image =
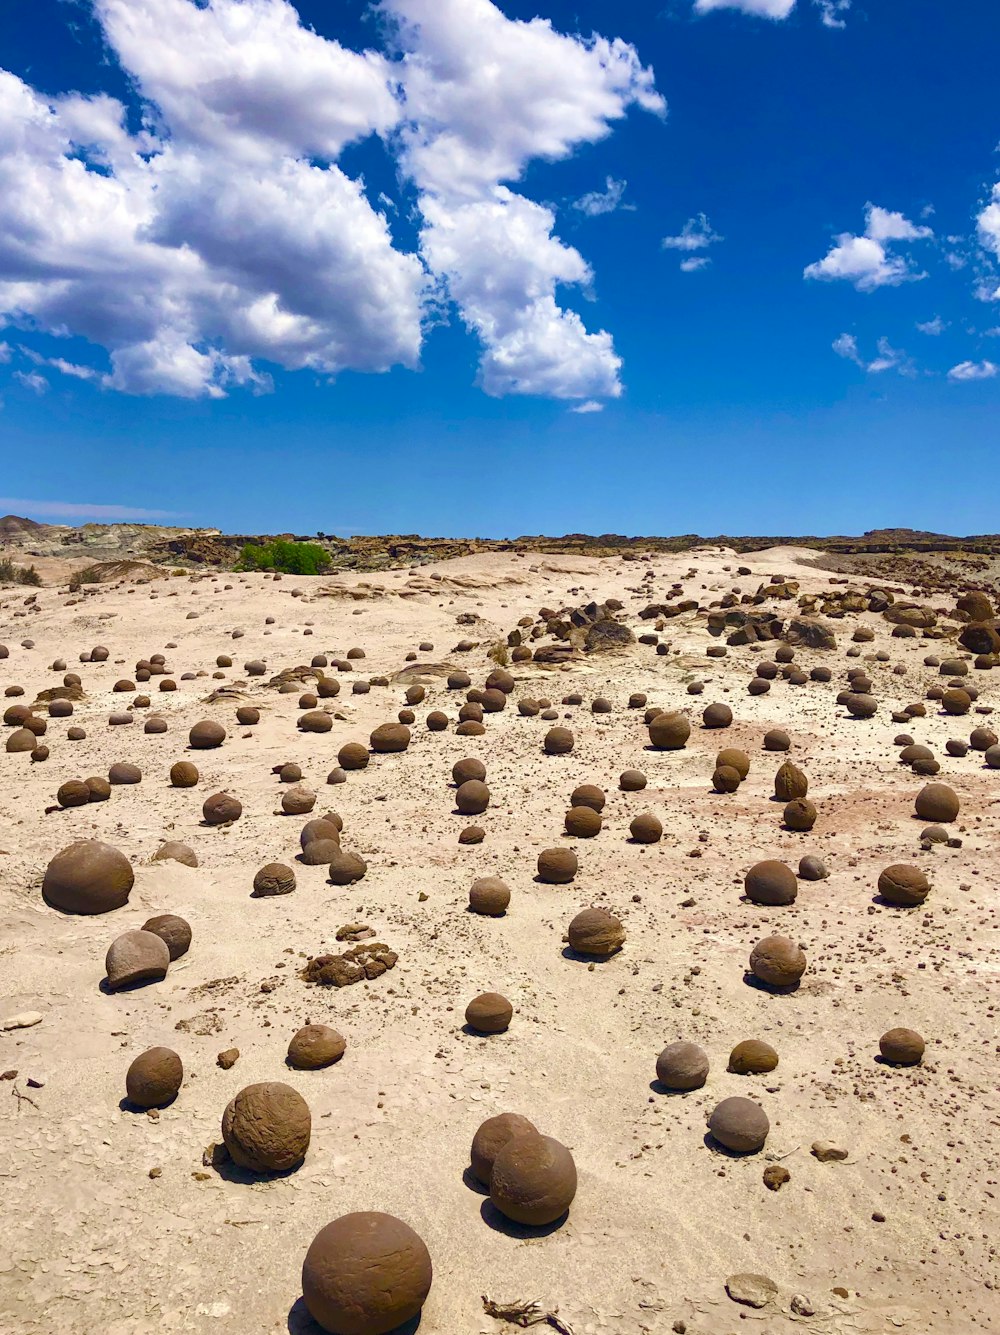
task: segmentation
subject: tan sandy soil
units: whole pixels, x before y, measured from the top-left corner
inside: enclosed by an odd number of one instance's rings
[[[70,719],[49,720],[47,763],[0,751],[0,1018],[40,1011],[40,1025],[0,1034],[0,1123],[0,1330],[6,1335],[315,1332],[299,1300],[300,1261],[318,1228],[349,1210],[398,1213],[426,1239],[436,1269],[420,1335],[473,1335],[514,1330],[484,1314],[481,1299],[538,1301],[579,1335],[815,1331],[961,1334],[1000,1329],[997,1195],[1000,1190],[997,897],[1000,772],[945,755],[944,742],[984,720],[929,714],[902,728],[888,716],[941,679],[921,662],[938,642],[893,639],[878,615],[836,621],[836,651],[797,650],[797,662],[830,664],[835,680],[748,696],[751,650],[709,660],[706,623],[692,612],[668,623],[669,656],[644,645],[554,669],[516,665],[516,696],[477,739],[426,730],[431,708],[456,716],[464,695],[431,676],[406,754],[379,756],[342,786],[325,786],[340,746],[397,717],[402,684],[351,695],[351,680],[398,673],[422,640],[435,644],[419,660],[465,667],[479,686],[493,665],[486,652],[526,614],[618,596],[635,631],[641,606],[667,597],[675,579],[704,603],[782,572],[808,592],[828,587],[807,550],[781,549],[746,557],[718,550],[653,559],[654,580],[635,593],[647,563],[561,557],[473,556],[421,571],[312,581],[226,575],[102,589],[74,598],[53,588],[2,593],[0,685],[22,684],[27,702],[61,680],[54,658],[81,672],[86,696]],[[484,1117],[517,1110],[573,1149],[580,1187],[564,1226],[538,1234],[505,1224],[463,1179],[472,1135]],[[227,1102],[245,1084],[282,1079],[303,1093],[313,1113],[312,1145],[299,1171],[267,1181],[201,1163]],[[128,905],[105,917],[65,917],[43,904],[39,884],[49,858],[77,838],[102,838],[130,856],[137,880]],[[281,815],[274,765],[291,760],[344,823],[343,844],[368,860],[367,878],[345,890],[295,860],[301,819]],[[157,912],[181,913],[193,925],[193,946],[160,983],[113,995],[101,989],[108,943]],[[298,700],[241,671],[257,656],[274,672],[359,645],[367,654],[342,681],[330,734],[297,733]],[[912,799],[924,782],[899,765],[892,738],[902,730],[932,747],[963,804],[955,847],[921,851]],[[349,922],[367,923],[400,957],[395,971],[340,991],[307,986],[296,972]],[[155,1119],[120,1106],[130,1060],[158,1043],[180,1053],[187,1073],[179,1097]],[[706,1113],[732,1093],[758,1099],[772,1122],[765,1152],[745,1158],[725,1157],[704,1142]],[[782,758],[760,749],[765,730],[786,727],[821,814],[811,835],[783,830],[772,778]],[[756,859],[824,858],[830,879],[801,884],[794,907],[759,909],[741,899],[743,874]],[[810,963],[799,991],[774,997],[743,980],[751,946],[774,930],[800,940]],[[568,921],[589,903],[612,907],[628,929],[624,950],[595,968],[563,954]],[[457,758],[483,758],[493,796],[481,846],[461,847],[449,771]],[[651,1088],[659,1049],[678,1038],[700,1042],[712,1060],[707,1086],[680,1097]],[[836,703],[856,622],[877,630],[862,652],[881,704],[875,720],[853,722]],[[144,779],[100,804],[48,813],[60,782],[105,773],[116,759],[138,763]],[[287,1040],[307,1020],[330,1023],[348,1038],[344,1060],[323,1072],[288,1070]],[[156,651],[166,654],[177,692],[139,685],[153,700],[130,727],[108,727],[108,714],[133,700],[110,689]],[[544,721],[517,715],[515,698],[580,691],[584,705],[558,709],[577,737],[571,756],[543,755]],[[631,692],[690,712],[694,729],[685,751],[652,752]],[[898,911],[873,902],[878,871],[899,860],[925,868],[934,887],[923,909]],[[592,840],[562,834],[570,792],[585,780],[607,791],[603,831]],[[466,1002],[492,989],[516,1007],[508,1033],[484,1039],[462,1031]],[[899,1070],[876,1062],[880,1033],[903,1024],[927,1038],[923,1065]],[[480,875],[500,875],[513,889],[509,913],[496,921],[467,912],[468,886]],[[709,781],[718,747],[745,746],[753,768],[737,795],[716,796]],[[770,1076],[728,1074],[728,1051],[746,1037],[767,1039],[781,1056]],[[558,843],[576,846],[581,870],[571,886],[535,883],[537,852]],[[771,1276],[780,1298],[763,1312],[734,1305],[724,1281],[744,1270]],[[298,889],[282,898],[249,898],[255,870],[272,859],[295,865]],[[227,829],[201,825],[201,801],[222,788],[243,801],[244,817]],[[214,686],[236,683],[263,714],[259,727],[239,728],[233,702],[203,703]],[[229,732],[220,750],[189,753],[187,731],[200,718],[219,719]],[[664,840],[649,847],[629,842],[629,819],[648,809],[663,819]],[[164,838],[191,844],[201,867],[149,863]],[[729,702],[737,719],[726,732],[702,730],[701,710],[714,699]],[[171,789],[167,771],[185,757],[202,770],[197,789]],[[848,1161],[820,1164],[809,1152],[817,1139],[841,1143]],[[620,793],[617,775],[628,766],[648,773],[646,792]],[[761,1173],[775,1159],[792,1174],[780,1192],[765,1190]],[[996,703],[996,673],[978,673],[981,706]],[[144,735],[141,720],[154,711],[169,720],[166,735]],[[96,643],[112,650],[105,664],[77,662]],[[234,657],[224,683],[210,679],[219,653]],[[234,1045],[242,1056],[227,1072],[215,1056]],[[815,1316],[791,1315],[794,1294],[804,1295]],[[611,716],[589,712],[599,694],[614,702]],[[453,652],[466,635],[481,647]]]

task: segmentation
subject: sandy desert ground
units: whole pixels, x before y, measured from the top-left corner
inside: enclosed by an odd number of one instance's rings
[[[73,594],[62,588],[6,590],[0,607],[0,684],[24,687],[24,703],[62,681],[61,658],[84,679],[72,719],[49,719],[44,763],[0,751],[0,1019],[39,1012],[41,1021],[0,1033],[0,1329],[6,1335],[316,1331],[300,1299],[301,1261],[314,1233],[349,1210],[383,1210],[404,1218],[425,1240],[435,1264],[420,1335],[501,1335],[516,1328],[485,1314],[482,1295],[503,1303],[536,1299],[576,1335],[1000,1331],[1000,774],[975,751],[950,758],[944,743],[989,718],[950,718],[933,705],[901,728],[890,712],[922,698],[940,674],[922,663],[955,643],[902,638],[878,614],[833,621],[838,648],[796,651],[796,664],[827,664],[832,682],[792,686],[779,678],[766,695],[749,696],[750,665],[772,651],[732,647],[724,658],[705,657],[714,640],[697,612],[671,619],[653,647],[511,667],[517,686],[504,712],[488,715],[482,737],[455,736],[463,692],[446,689],[447,668],[465,668],[480,687],[493,665],[487,651],[527,614],[621,598],[636,634],[651,630],[638,611],[680,585],[704,607],[731,589],[752,592],[776,572],[822,592],[836,576],[787,548],[738,556],[718,549],[628,563],[619,559],[479,555],[419,570],[308,580],[243,575],[164,579]],[[539,1232],[506,1223],[464,1176],[476,1126],[501,1111],[521,1112],[573,1150],[580,1186],[565,1223]],[[304,1165],[286,1177],[263,1178],[202,1162],[243,1085],[281,1079],[305,1096],[313,1115]],[[49,858],[76,839],[100,839],[122,850],[136,869],[128,904],[106,916],[66,916],[46,906],[40,884]],[[283,786],[271,770],[295,761],[317,797],[343,818],[342,844],[367,860],[367,876],[345,889],[296,860],[301,819],[280,812]],[[181,914],[193,927],[192,946],[159,983],[115,994],[101,988],[110,941],[158,912]],[[327,787],[338,753],[402,708],[407,653],[444,668],[427,674],[410,745]],[[365,923],[398,955],[398,966],[373,982],[321,989],[301,980],[305,959],[337,949],[336,931]],[[940,779],[955,788],[963,809],[949,832],[960,846],[921,847],[913,799],[925,781],[899,764],[895,736],[907,731],[941,760]],[[339,693],[328,734],[299,733],[299,691],[283,694],[268,683],[318,655],[364,649]],[[154,1117],[125,1105],[125,1072],[135,1055],[156,1044],[182,1057],[186,1077],[178,1098]],[[750,905],[741,886],[754,861],[822,857],[831,873],[782,909]],[[706,1141],[706,1117],[720,1098],[743,1094],[759,1101],[772,1127],[763,1153],[733,1157]],[[802,943],[809,965],[798,991],[772,996],[744,979],[753,943],[780,931]],[[782,726],[820,813],[814,830],[782,828],[773,775],[784,757],[762,750],[762,735]],[[606,906],[627,932],[624,948],[593,966],[564,950],[568,921],[585,905]],[[467,755],[488,767],[484,842],[460,846],[450,767]],[[700,1043],[712,1060],[704,1087],[669,1096],[653,1082],[659,1050],[676,1039]],[[307,1021],[332,1024],[348,1041],[335,1067],[300,1072],[285,1065],[289,1037]],[[880,706],[874,720],[848,718],[837,699],[857,624],[875,631],[855,662],[869,669]],[[110,800],[60,811],[55,793],[66,779],[105,774],[116,761],[141,767],[142,783],[114,788]],[[691,714],[691,739],[682,751],[653,751],[633,693]],[[878,873],[892,862],[924,869],[934,888],[922,908],[902,910],[875,901]],[[572,840],[562,832],[569,796],[580,782],[607,794],[602,831]],[[549,756],[541,749],[548,722],[519,715],[516,701],[547,695],[576,736],[569,755]],[[467,1002],[497,990],[514,1005],[507,1033],[481,1038],[462,1027]],[[922,1065],[900,1068],[880,1063],[877,1040],[886,1029],[907,1026],[927,1043]],[[753,762],[747,781],[731,796],[712,791],[713,763],[720,746],[744,747]],[[726,1071],[732,1046],[746,1037],[766,1040],[781,1062],[769,1075]],[[573,884],[553,886],[534,880],[539,850],[575,846],[581,865]],[[468,912],[472,881],[498,875],[512,888],[507,915],[488,919]],[[118,678],[133,678],[137,660],[161,652],[178,690],[161,694],[156,677],[131,694],[112,693]],[[778,1295],[765,1309],[736,1304],[725,1282],[742,1271],[769,1276]],[[254,872],[280,860],[296,868],[297,889],[281,897],[250,897]],[[203,798],[219,789],[244,805],[238,822],[205,826]],[[191,753],[187,730],[215,718],[228,729],[220,749]],[[181,840],[197,852],[198,869],[151,859],[163,840]],[[659,843],[629,842],[629,820],[655,811],[665,826]],[[701,727],[701,710],[726,701],[736,716],[724,732]],[[998,671],[972,673],[980,708],[996,704]],[[202,772],[196,788],[170,786],[175,760],[192,759]],[[108,715],[149,693],[133,726],[111,728]],[[849,1152],[846,1161],[819,1163],[809,1147],[832,1140]],[[622,792],[618,775],[634,766],[649,776],[644,792]],[[764,1186],[763,1169],[779,1161],[791,1175],[778,1192]],[[240,701],[259,706],[262,721],[246,728],[234,718]],[[106,663],[78,663],[80,653],[103,643]],[[423,724],[442,708],[453,725],[438,733]],[[204,703],[215,687],[238,687],[239,697]],[[218,654],[231,654],[225,680],[212,681]],[[264,660],[267,677],[247,678],[244,662]],[[169,729],[146,734],[143,721],[160,714]],[[241,1053],[231,1070],[215,1060],[233,1046]],[[385,675],[366,695],[350,683]],[[611,714],[592,714],[594,697],[607,697]]]

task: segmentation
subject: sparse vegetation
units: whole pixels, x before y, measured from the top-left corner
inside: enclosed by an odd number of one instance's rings
[[[276,539],[264,545],[248,543],[243,547],[238,568],[247,571],[273,571],[301,575],[317,575],[323,573],[331,564],[329,555],[324,548],[314,543]]]
[[[26,567],[18,565],[8,558],[1,558],[0,563],[0,583],[10,583],[37,587],[42,585],[41,576],[33,565]]]
[[[502,641],[497,641],[491,648],[488,653],[488,657],[499,666],[506,667],[509,663],[510,659],[507,645]]]

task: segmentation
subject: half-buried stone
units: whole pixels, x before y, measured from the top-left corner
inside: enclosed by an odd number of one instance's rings
[[[930,891],[930,884],[926,875],[920,868],[904,864],[894,864],[881,871],[878,880],[878,892],[887,903],[901,907],[914,907],[923,903]]]
[[[127,902],[134,882],[134,874],[127,858],[119,850],[99,841],[78,841],[63,850],[49,862],[42,884],[43,897],[48,904],[67,913],[86,915],[102,914],[121,907]]]
[[[293,869],[281,863],[268,863],[259,869],[254,878],[252,897],[268,897],[286,894],[294,891],[296,883]]]
[[[164,940],[153,932],[142,930],[132,930],[124,933],[114,940],[106,953],[105,966],[109,991],[115,991],[141,983],[160,981],[166,976],[170,961],[169,948]]]
[[[468,1005],[465,1012],[465,1018],[467,1025],[478,1033],[487,1034],[497,1034],[507,1031],[513,1015],[513,1007],[505,997],[496,993],[484,993],[473,999]]]
[[[739,1043],[731,1050],[728,1066],[729,1071],[738,1074],[759,1074],[771,1072],[777,1067],[779,1059],[778,1054],[770,1045],[760,1040],[750,1039]]]
[[[192,930],[188,922],[180,916],[172,914],[161,914],[151,918],[144,923],[141,930],[159,936],[167,946],[171,963],[186,954],[190,947],[192,939]]]
[[[346,1050],[346,1040],[335,1030],[328,1026],[320,1024],[309,1024],[298,1030],[289,1043],[287,1054],[288,1064],[298,1070],[316,1070],[325,1068],[339,1061]]]
[[[769,860],[754,864],[746,874],[744,882],[744,890],[747,897],[755,904],[770,906],[784,906],[794,903],[797,896],[798,883],[794,872],[785,864],[779,861]]]

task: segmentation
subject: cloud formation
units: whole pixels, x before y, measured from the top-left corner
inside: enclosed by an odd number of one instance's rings
[[[679,262],[679,267],[682,272],[696,272],[707,267],[712,262],[708,256],[691,254],[724,240],[724,238],[713,230],[706,215],[702,212],[688,219],[678,235],[663,237],[661,244],[664,249],[681,251],[688,255]]]
[[[621,392],[611,334],[587,331],[580,316],[559,304],[560,285],[588,288],[594,276],[580,254],[554,237],[554,214],[511,190],[533,159],[557,160],[606,136],[632,104],[660,114],[665,106],[632,46],[618,40],[564,36],[543,20],[509,21],[490,0],[382,0],[395,48],[354,52],[305,28],[290,0],[93,0],[109,46],[141,98],[143,129],[130,130],[125,106],[107,95],[46,97],[12,74],[0,72],[0,320],[55,333],[72,332],[107,350],[110,365],[92,373],[105,387],[133,393],[222,398],[235,385],[263,391],[271,384],[260,363],[327,374],[418,366],[428,314],[444,287],[484,346],[480,378],[486,392],[546,394],[561,398],[609,397]],[[376,134],[391,145],[417,190],[423,222],[419,255],[401,250],[383,210],[337,163],[346,148]],[[53,369],[83,378],[89,370],[52,358]]]
[[[794,8],[797,0],[695,0],[695,12],[702,14],[725,8],[736,9],[753,16],[779,20],[787,18]]]
[[[979,362],[964,361],[951,368],[948,373],[948,378],[953,381],[964,382],[991,379],[997,376],[998,370],[997,366],[992,362],[985,359]]]
[[[863,236],[844,232],[835,238],[835,244],[822,260],[808,265],[804,271],[804,278],[830,281],[843,280],[851,282],[858,291],[869,292],[884,286],[892,286],[926,277],[926,273],[914,269],[907,258],[891,252],[892,243],[930,239],[934,233],[929,227],[915,225],[898,212],[889,211],[870,203],[865,206],[866,225]]]
[[[621,203],[628,182],[607,176],[604,190],[589,192],[573,203],[573,208],[590,217],[594,217],[617,211],[619,209],[631,210],[635,207]]]
[[[902,350],[894,348],[886,337],[882,336],[877,341],[877,355],[869,361],[862,357],[855,335],[843,333],[834,340],[832,347],[837,355],[854,363],[870,374],[879,374],[894,370],[901,375],[909,377],[917,373],[911,358]]]

